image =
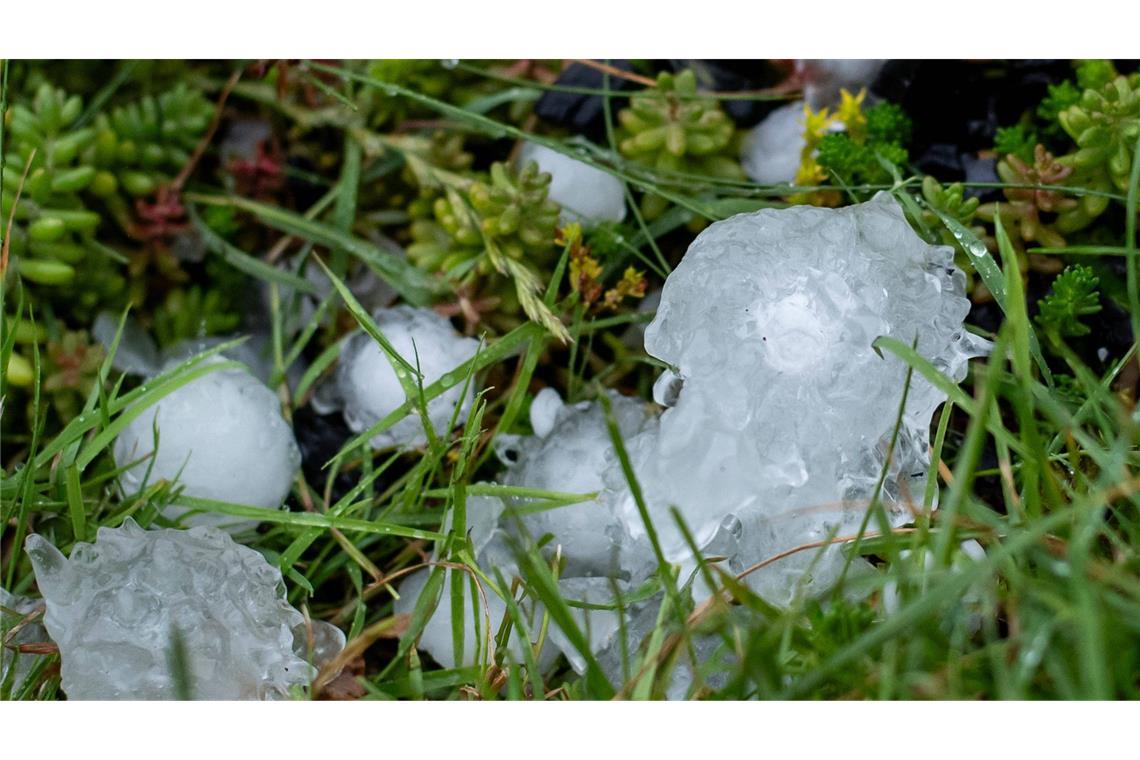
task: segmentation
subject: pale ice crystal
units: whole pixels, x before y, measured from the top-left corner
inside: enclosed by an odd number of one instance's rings
[[[181,484],[183,495],[269,509],[280,509],[300,464],[300,454],[291,429],[282,416],[277,396],[250,373],[241,369],[219,369],[202,376],[169,393],[132,420],[116,439],[112,452],[118,467],[127,467],[120,479],[126,493],[136,493],[149,473],[149,483],[164,479]],[[196,513],[185,518],[185,524],[226,526],[236,530],[250,527],[256,523],[215,513]],[[176,504],[167,508],[166,516],[173,518],[186,512],[186,508]],[[158,449],[154,450],[156,426],[158,433]]]
[[[286,696],[292,686],[307,686],[314,672],[309,664],[294,653],[296,627],[305,625],[303,616],[287,603],[281,573],[254,550],[235,543],[227,533],[211,528],[143,530],[129,518],[120,529],[100,527],[95,543],[76,543],[69,560],[39,534],[30,535],[25,543],[46,605],[45,626],[61,652],[62,687],[70,700],[167,699],[178,698],[175,663],[180,649],[190,695],[196,699],[262,699]]]
[[[624,219],[626,212],[624,187],[617,177],[550,148],[532,143],[525,143],[519,155],[520,165],[532,160],[538,164],[539,170],[550,174],[552,178],[548,188],[549,198],[562,206],[562,219],[568,222],[577,221],[588,227],[604,222],[619,222]]]
[[[741,162],[746,174],[754,181],[760,184],[789,184],[794,181],[806,142],[804,134],[804,102],[797,101],[776,109],[762,121],[746,133],[741,143]]]
[[[571,405],[563,404],[556,391],[546,389],[537,395],[531,407],[531,425],[538,434],[518,441],[515,456],[503,478],[506,484],[540,490],[580,494],[599,492],[604,488],[603,473],[616,460],[603,408],[598,402],[586,401]],[[559,546],[566,561],[564,576],[610,575],[618,571],[617,554],[624,541],[624,526],[609,504],[596,498],[586,501],[524,515],[516,522],[508,521],[508,528],[520,529],[536,540],[549,533],[555,537],[550,547]],[[653,424],[646,403],[609,391],[613,415],[623,439],[629,438]],[[524,508],[528,500],[513,497],[508,503]]]
[[[701,545],[714,540],[730,516],[739,522],[737,545],[748,564],[800,545],[857,532],[884,461],[904,387],[907,366],[887,351],[881,357],[871,345],[878,336],[890,336],[909,344],[955,382],[965,378],[967,359],[985,353],[988,343],[969,334],[961,324],[969,309],[962,272],[953,265],[951,248],[926,244],[910,228],[899,205],[885,193],[869,202],[837,210],[806,207],[758,211],[713,224],[699,236],[666,282],[656,318],[646,330],[646,351],[673,367],[679,384],[674,406],[662,414],[659,424],[629,441],[630,456],[668,559],[684,561],[690,553],[669,511],[675,505]],[[910,384],[898,442],[883,497],[890,526],[913,519],[907,504],[920,489],[928,463],[928,431],[932,414],[946,397],[916,373]],[[810,566],[809,586],[830,576],[833,566],[805,551],[749,578],[776,601],[786,601]],[[644,530],[621,473],[607,474],[617,509],[635,536]]]
[[[676,508],[705,557],[720,557],[724,570],[740,575],[757,563],[803,548],[744,576],[751,588],[775,605],[827,591],[845,571],[850,578],[875,572],[860,558],[847,565],[835,540],[912,521],[914,499],[921,496],[927,469],[930,420],[946,396],[916,373],[911,377],[893,456],[881,491],[884,521],[866,511],[882,471],[906,384],[907,366],[887,350],[880,355],[872,345],[882,335],[908,344],[954,382],[964,379],[969,358],[986,353],[989,343],[968,333],[962,323],[969,309],[962,272],[954,266],[952,248],[927,245],[912,231],[897,203],[885,193],[866,203],[838,210],[806,207],[759,211],[713,224],[696,239],[665,285],[655,319],[646,330],[645,350],[670,366],[655,386],[654,398],[667,409],[657,418],[648,417],[642,402],[610,394],[613,411],[666,559],[682,567],[682,581],[693,577],[697,563],[671,512]],[[507,543],[496,538],[513,533],[552,534],[565,560],[560,586],[577,619],[608,678],[623,683],[628,657],[655,626],[661,595],[618,609],[617,598],[647,579],[655,566],[645,526],[613,449],[601,407],[595,403],[564,405],[553,390],[543,390],[532,403],[532,437],[502,436],[496,447],[507,465],[505,483],[539,490],[599,494],[585,503],[527,514],[523,498],[485,510],[475,560],[480,566],[514,570]],[[679,667],[666,695],[683,697],[695,682],[693,670],[711,657],[731,657],[716,636],[695,641],[698,662]],[[421,644],[434,654],[450,646],[450,623],[438,609]],[[549,639],[580,673],[586,662],[552,621]],[[410,610],[423,583],[401,587],[403,609]],[[503,600],[487,600],[492,624],[503,619]],[[698,576],[691,587],[697,601],[710,593]]]
[[[401,406],[406,401],[406,395],[389,358],[371,336],[360,329],[347,337],[341,345],[339,364],[335,374],[321,389],[313,405],[321,414],[340,409],[350,429],[358,433],[367,429]],[[373,315],[378,327],[398,354],[421,372],[423,388],[427,387],[474,356],[478,347],[478,341],[460,335],[445,318],[429,310],[402,305],[378,310]],[[446,433],[458,405],[458,421],[462,422],[474,398],[473,382],[463,391],[463,378],[427,404],[428,418],[437,435]],[[372,438],[374,448],[423,445],[427,440],[420,416],[413,410],[397,423]]]

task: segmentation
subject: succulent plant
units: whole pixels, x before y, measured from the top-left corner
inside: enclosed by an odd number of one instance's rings
[[[23,278],[35,284],[53,286],[68,284],[76,278],[76,267],[89,253],[94,234],[101,221],[100,215],[86,208],[78,193],[91,188],[97,193],[106,189],[96,169],[82,161],[81,153],[95,141],[95,129],[73,127],[82,112],[82,100],[44,83],[37,91],[30,104],[15,103],[5,116],[9,145],[7,149],[2,210],[4,220],[12,215],[16,222],[11,237],[11,253],[15,258],[15,268]],[[26,180],[21,181],[26,168]]]
[[[1038,187],[1008,187],[1003,190],[1007,202],[985,204],[977,208],[978,217],[992,222],[999,212],[1006,223],[1015,222],[1019,234],[1013,242],[1036,242],[1049,247],[1065,246],[1065,238],[1060,232],[1084,227],[1092,219],[1088,215],[1087,203],[1048,186],[1062,187],[1073,172],[1073,168],[1062,163],[1039,144],[1034,150],[1034,161],[1031,165],[1012,153],[998,162],[997,171],[1002,181],[1011,185],[1033,185]]]
[[[960,251],[961,247],[956,239],[945,226],[936,212],[940,212],[958,222],[979,237],[983,236],[985,232],[984,228],[972,225],[980,204],[978,197],[965,197],[963,183],[953,183],[944,187],[934,177],[927,175],[922,182],[922,195],[930,209],[924,212],[923,219],[930,228],[938,230],[939,238],[943,244],[950,245]]]
[[[56,297],[67,298],[70,285],[89,302],[91,294],[107,299],[123,293],[125,280],[113,271],[112,253],[96,239],[107,230],[98,207],[109,211],[125,232],[133,224],[129,197],[149,195],[183,165],[208,123],[213,109],[201,94],[182,85],[155,97],[146,97],[112,111],[96,114],[92,126],[78,125],[83,112],[83,100],[47,83],[42,83],[27,104],[15,102],[5,115],[9,145],[7,149],[2,212],[5,218],[15,210],[11,248],[15,269],[27,282],[52,288]]]
[[[50,340],[46,343],[43,390],[50,395],[54,407],[62,420],[68,420],[76,414],[97,380],[99,370],[106,353],[101,345],[91,342],[86,331],[65,331],[59,340]]]
[[[159,346],[170,346],[182,340],[229,332],[235,329],[240,321],[240,315],[227,301],[219,289],[204,290],[196,285],[185,289],[181,288],[170,291],[162,304],[154,313],[154,334]]]
[[[1126,192],[1136,143],[1140,136],[1140,71],[1128,77],[1116,76],[1098,89],[1085,89],[1078,102],[1061,111],[1058,116],[1062,128],[1077,144],[1077,151],[1061,160],[1087,176],[1103,170],[1114,187],[1122,192]]]
[[[809,184],[805,168],[814,162],[821,170],[813,175],[819,182],[833,175],[846,185],[883,184],[891,181],[891,173],[880,163],[880,158],[896,166],[905,164],[909,156],[905,146],[909,141],[912,128],[911,120],[899,106],[884,100],[866,109],[862,108],[865,90],[854,96],[843,89],[841,103],[834,116],[829,118],[826,109],[814,116],[827,121],[814,130],[809,126],[801,169],[804,177],[797,177],[797,184]],[[831,126],[838,121],[843,124],[843,132],[831,132]]]
[[[630,106],[619,112],[618,117],[621,127],[619,149],[622,154],[665,174],[664,181],[685,182],[683,178],[668,175],[708,176],[729,179],[742,179],[744,174],[736,155],[735,145],[736,127],[715,98],[698,96],[696,75],[690,70],[685,70],[675,75],[666,71],[659,74],[656,86],[630,96]],[[656,201],[648,205],[648,216],[656,216],[663,208],[663,203]]]
[[[492,164],[489,181],[475,181],[464,191],[449,186],[433,205],[434,221],[418,220],[412,224],[413,244],[408,247],[408,254],[421,268],[442,273],[455,282],[469,285],[473,279],[495,273],[508,276],[514,283],[519,302],[528,315],[561,336],[566,333],[561,324],[534,295],[543,283],[538,273],[548,271],[553,262],[555,234],[561,208],[547,197],[550,175],[540,171],[532,160],[515,173],[504,163]]]
[[[1081,321],[1082,317],[1101,312],[1100,298],[1098,288],[1099,280],[1088,266],[1077,265],[1068,267],[1054,279],[1049,295],[1039,301],[1036,320],[1047,332],[1061,336],[1080,336],[1089,334],[1090,328]]]

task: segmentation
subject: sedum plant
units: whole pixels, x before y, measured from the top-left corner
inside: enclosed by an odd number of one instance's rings
[[[1090,328],[1081,321],[1083,317],[1098,313],[1101,309],[1098,287],[1100,282],[1090,267],[1078,265],[1068,267],[1054,279],[1050,293],[1038,303],[1039,311],[1035,319],[1047,333],[1060,336],[1082,336],[1090,333]]]
[[[696,75],[690,70],[685,70],[675,75],[666,71],[659,74],[656,86],[631,95],[629,107],[619,112],[618,119],[621,127],[619,149],[623,155],[667,175],[708,176],[729,179],[742,179],[744,175],[736,156],[735,142],[736,128],[716,99],[698,95]],[[664,209],[665,202],[657,196],[647,196],[644,206],[648,217],[659,215]]]
[[[547,197],[551,176],[541,171],[533,160],[514,173],[506,163],[496,163],[491,166],[489,181],[474,181],[464,190],[447,185],[444,196],[435,200],[433,207],[434,220],[418,220],[412,225],[413,244],[408,247],[408,254],[421,268],[443,274],[455,282],[470,285],[474,280],[496,274],[508,276],[513,282],[518,302],[529,317],[539,322],[560,337],[567,337],[565,328],[536,295],[543,284],[540,274],[550,271],[555,258],[555,235],[561,207]]]
[[[78,291],[102,301],[123,293],[125,281],[111,261],[116,255],[98,240],[107,230],[100,211],[109,211],[123,232],[132,233],[132,200],[152,194],[182,168],[209,123],[213,108],[201,93],[181,85],[159,95],[144,97],[111,111],[96,113],[90,126],[81,123],[84,112],[82,99],[44,82],[28,103],[15,102],[5,115],[6,129],[10,137],[5,156],[3,218],[14,217],[11,246],[15,269],[27,282],[59,289],[83,283]],[[60,289],[56,294],[69,299],[74,294]]]
[[[1099,87],[1085,89],[1078,102],[1059,112],[1058,117],[1061,126],[1077,145],[1077,151],[1061,159],[1066,164],[1087,175],[1105,174],[1113,187],[1122,192],[1127,192],[1129,174],[1137,141],[1140,137],[1140,71],[1128,77],[1116,76]]]
[[[1065,246],[1066,242],[1062,233],[1082,229],[1104,210],[1106,199],[1098,196],[1085,196],[1079,199],[1066,195],[1060,188],[1064,187],[1074,173],[1074,169],[1047,151],[1043,145],[1037,144],[1034,153],[1034,160],[1031,165],[1012,153],[998,162],[997,171],[1001,179],[1012,186],[1002,189],[1008,201],[986,204],[978,208],[978,217],[991,222],[999,212],[1006,221],[1013,220],[1019,233],[1014,244],[1036,242],[1049,247]]]

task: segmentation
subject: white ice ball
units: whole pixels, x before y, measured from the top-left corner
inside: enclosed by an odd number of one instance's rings
[[[372,337],[363,331],[357,331],[346,339],[342,345],[337,372],[315,401],[319,412],[339,408],[351,430],[358,433],[368,429],[401,406],[407,397],[388,356]],[[478,349],[478,341],[460,335],[447,320],[432,311],[403,305],[375,311],[374,320],[395,351],[413,367],[418,365],[424,389],[473,357]],[[463,392],[464,378],[458,377],[455,384],[427,404],[428,418],[435,432],[441,435],[448,431],[451,419],[459,406],[458,421],[462,422],[474,398],[474,382]],[[398,422],[374,437],[371,443],[376,448],[423,445],[427,440],[420,416],[413,410]]]
[[[300,454],[291,429],[282,416],[277,396],[260,381],[244,369],[220,369],[206,374],[174,390],[143,411],[117,437],[112,452],[117,465],[124,468],[120,484],[128,494],[139,490],[149,470],[149,483],[162,479],[178,482],[186,496],[278,510],[284,502],[300,464]],[[254,523],[215,513],[196,513],[183,520],[187,525],[212,525],[243,529]],[[166,514],[173,519],[187,510],[174,504]],[[158,435],[158,451],[154,451],[156,426]]]
[[[744,170],[752,180],[760,184],[789,184],[794,181],[806,141],[804,135],[804,104],[800,100],[775,110],[746,134],[741,144],[741,159]]]

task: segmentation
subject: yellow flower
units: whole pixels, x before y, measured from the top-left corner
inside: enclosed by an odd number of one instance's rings
[[[862,105],[867,93],[865,88],[859,91],[858,95],[853,95],[845,89],[840,90],[841,102],[834,117],[844,124],[847,132],[855,141],[861,143],[865,134],[864,130],[867,120],[862,110]]]
[[[827,106],[817,112],[813,112],[808,104],[804,105],[804,121],[805,153],[810,153],[815,147],[823,136],[827,133],[834,122],[834,118],[830,115]]]

